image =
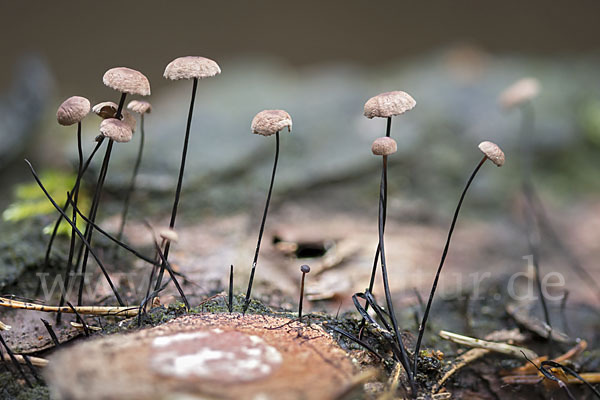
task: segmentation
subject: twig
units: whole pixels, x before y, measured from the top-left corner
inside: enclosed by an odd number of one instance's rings
[[[439,336],[445,340],[449,340],[455,343],[464,345],[475,348],[479,348],[488,350],[512,356],[519,358],[523,358],[522,354],[526,354],[526,358],[533,359],[538,358],[537,354],[529,349],[504,343],[493,342],[465,336],[442,330],[439,332]]]
[[[79,313],[85,315],[116,316],[130,317],[137,315],[137,306],[125,307],[101,306],[75,306],[74,308]],[[50,306],[8,299],[0,296],[0,306],[11,308],[32,310],[46,312],[52,312],[73,313],[72,309],[67,306],[60,307],[56,306]]]

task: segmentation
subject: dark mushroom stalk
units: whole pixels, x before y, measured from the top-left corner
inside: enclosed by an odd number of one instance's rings
[[[503,165],[505,161],[505,156],[500,147],[493,143],[488,141],[480,142],[478,147],[484,155],[471,174],[462,192],[453,217],[442,254],[441,258],[433,283],[429,298],[423,315],[415,348],[414,356],[413,375],[417,376],[419,352],[431,306],[441,273],[444,264],[448,253],[451,240],[456,224],[459,213],[467,192],[472,182],[485,161],[489,159],[494,164],[499,167]]]
[[[384,215],[386,215],[387,199],[387,166],[388,156],[397,152],[397,144],[391,137],[382,137],[375,140],[372,145],[372,153],[378,156],[382,156],[382,174],[381,178],[379,200],[378,225],[379,249],[382,277],[387,307],[397,344],[400,350],[400,357],[399,361],[405,370],[410,384],[412,393],[416,395],[416,390],[413,375],[410,368],[410,362],[400,332],[395,314],[389,283],[386,259],[385,255],[384,234]]]
[[[306,274],[310,272],[310,268],[307,264],[300,266],[300,270],[302,273],[300,292],[300,294],[298,316],[299,321],[302,321],[302,314],[303,304],[304,290],[305,278]]]
[[[79,184],[83,171],[83,155],[81,135],[81,121],[90,112],[90,103],[88,99],[74,95],[62,103],[57,112],[57,120],[60,125],[69,126],[77,123],[78,166],[76,181],[74,187],[73,202],[76,206],[78,200]],[[61,294],[61,301],[64,301],[68,288],[73,265],[73,259],[76,243],[76,238],[75,227],[72,227],[67,265],[65,273],[63,290]],[[74,207],[72,217],[73,223],[76,225],[77,214]],[[60,312],[57,315],[57,322],[60,322]]]
[[[247,289],[243,309],[244,315],[249,306],[251,293],[263,235],[275,177],[279,155],[280,141],[279,132],[286,127],[291,133],[292,121],[291,117],[285,110],[265,110],[258,113],[253,119],[251,125],[252,132],[263,136],[270,136],[275,134],[276,138],[276,145],[275,156],[270,183],[264,210],[260,226],[258,238]]]
[[[390,137],[391,133],[392,117],[400,115],[412,109],[416,106],[416,101],[408,93],[401,91],[394,91],[382,93],[369,99],[364,106],[364,116],[370,119],[375,118],[384,118],[387,120],[386,127],[386,137]],[[373,262],[372,270],[369,283],[368,291],[372,293],[375,280],[378,262],[380,255],[380,243],[378,243]],[[382,218],[383,229],[385,229],[386,217],[386,203],[383,208],[384,211]],[[359,336],[362,337],[362,329],[366,322],[363,318],[361,325]],[[365,301],[365,310],[369,309],[369,303]]]
[[[188,56],[186,57],[179,57],[168,64],[164,72],[164,77],[171,80],[192,79],[193,81],[191,98],[187,121],[178,179],[169,227],[174,229],[182,189],[184,174],[189,142],[192,119],[197,88],[199,79],[202,79],[215,76],[221,73],[219,65],[214,61],[204,57]],[[161,285],[164,272],[164,266],[159,270],[155,288],[156,291]],[[171,242],[167,239],[163,253],[165,260],[168,260]]]
[[[126,192],[124,202],[119,229],[116,237],[120,239],[122,238],[125,226],[130,203],[132,193],[134,192],[136,179],[138,174],[142,159],[144,147],[145,139],[144,118],[145,114],[150,113],[152,109],[150,102],[134,100],[127,105],[128,110],[140,114],[140,141],[137,155],[130,183]]]
[[[89,214],[89,218],[91,222],[95,222],[100,201],[103,187],[106,177],[111,154],[114,142],[127,142],[131,140],[132,134],[132,129],[129,121],[121,121],[122,114],[127,94],[135,94],[143,96],[151,95],[149,80],[140,72],[126,67],[116,67],[108,70],[103,77],[103,83],[107,86],[122,93],[114,118],[105,119],[101,124],[100,129],[101,135],[109,138],[109,140],[95,190]],[[82,254],[81,250],[83,249],[83,256],[81,266],[81,276],[78,294],[78,305],[82,305],[83,288],[85,284],[85,276],[89,252],[89,248],[82,247],[79,254]],[[91,244],[92,240],[93,228],[93,224],[88,224],[86,228],[86,240]]]

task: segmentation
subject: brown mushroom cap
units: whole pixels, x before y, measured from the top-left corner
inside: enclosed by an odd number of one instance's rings
[[[524,78],[517,81],[504,90],[499,97],[499,103],[503,108],[508,109],[518,106],[521,104],[534,98],[539,94],[541,88],[538,80],[534,78]]]
[[[397,151],[397,144],[395,140],[389,137],[381,137],[376,139],[373,143],[371,148],[374,155],[383,156],[387,156],[392,154]]]
[[[290,115],[285,110],[263,110],[254,117],[251,124],[251,129],[253,133],[268,136],[272,135],[287,127],[290,132],[292,127],[292,120]]]
[[[402,114],[410,110],[415,107],[416,102],[408,93],[401,91],[394,91],[390,92],[382,93],[369,99],[364,106],[364,116],[370,119],[376,117],[386,118]]]
[[[488,141],[483,141],[478,146],[481,152],[492,162],[499,167],[503,165],[505,161],[505,156],[503,152],[498,145],[492,142]]]
[[[149,81],[141,72],[125,67],[118,67],[107,70],[103,77],[103,83],[107,86],[122,93],[135,94],[145,96],[150,95],[151,91]]]
[[[134,100],[133,100],[128,103],[127,108],[132,111],[141,114],[147,113],[151,113],[152,107],[150,103],[146,101]]]
[[[107,101],[103,102],[97,104],[92,107],[92,111],[99,116],[104,119],[109,118],[114,118],[118,108],[118,106],[115,102]]]
[[[106,101],[108,102],[97,103],[92,109],[92,111],[102,118],[105,119],[115,118],[118,107],[114,102]],[[133,133],[137,125],[137,121],[133,115],[127,111],[123,111],[122,114],[121,120],[127,124],[130,128]]]
[[[110,118],[103,120],[100,126],[100,133],[104,136],[121,143],[128,142],[132,139],[132,131],[130,127],[126,122],[113,118]]]
[[[63,102],[57,111],[56,117],[59,124],[65,126],[69,126],[79,122],[90,112],[90,103],[88,99],[78,96],[72,96]]]
[[[164,72],[164,77],[168,79],[174,80],[198,78],[201,79],[215,76],[221,73],[221,70],[218,64],[214,61],[205,57],[193,56],[186,56],[177,58],[168,64]]]

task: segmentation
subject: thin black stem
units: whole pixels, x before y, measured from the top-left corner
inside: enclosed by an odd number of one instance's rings
[[[136,180],[141,163],[142,159],[145,139],[144,124],[144,114],[141,114],[140,127],[140,134],[141,138],[131,180],[125,196],[124,205],[121,216],[121,220],[118,232],[116,238],[120,240],[122,238],[125,226],[130,203],[132,193],[134,192]]]
[[[74,228],[75,232],[89,251],[92,256],[97,263],[100,267],[120,306],[125,306],[125,305],[117,291],[104,266],[100,259],[90,245],[83,234],[68,217],[66,214],[54,200],[48,192],[39,178],[32,165],[28,160],[25,160],[29,167],[34,178],[48,199],[52,204],[58,212],[62,214],[64,219],[68,223]]]
[[[473,180],[483,164],[488,158],[484,156],[474,170],[469,178],[461,195],[451,223],[447,238],[441,258],[434,280],[427,304],[425,309],[420,327],[414,354],[414,358],[413,375],[417,375],[419,352],[431,306],[441,273],[442,269],[448,253],[451,239],[463,201],[470,186]]]
[[[279,155],[280,140],[279,131],[276,134],[276,149],[275,156],[269,189],[266,201],[259,232],[257,244],[254,257],[246,295],[243,310],[244,315],[250,303],[250,299],[253,282],[261,244],[264,229],[272,192],[276,171]]]
[[[17,360],[14,354],[3,338],[1,334],[0,337],[0,342],[5,349],[9,356],[13,364],[19,373],[25,381],[29,387],[33,387],[31,383],[20,364]]]
[[[60,343],[50,323],[44,319],[42,318],[40,318],[45,327],[49,334],[54,344],[54,345],[58,347],[60,344]]]
[[[230,267],[229,285],[228,302],[228,309],[230,313],[233,311],[233,294],[234,274],[234,270],[233,263]]]
[[[86,322],[70,302],[66,301],[68,306],[76,316],[77,320],[81,323],[86,337],[90,337],[90,332]]]
[[[372,292],[376,276],[377,267],[380,254],[380,245],[378,242],[373,262],[373,265],[370,279],[368,289],[369,292]],[[386,137],[390,137],[391,133],[392,117],[388,117],[386,125]],[[363,318],[359,332],[359,339],[362,335],[363,329],[365,325],[365,320]],[[386,212],[387,207],[385,204],[384,211],[383,224],[385,230],[386,217],[387,219]],[[369,311],[368,310],[369,305],[368,302],[365,302],[365,310]]]
[[[76,234],[72,228],[71,234],[67,265],[64,282],[63,290],[61,294],[62,299],[66,298],[69,285],[70,277],[73,265],[73,260],[76,244]],[[78,154],[78,170],[75,187],[73,202],[75,208],[77,204],[79,189],[79,183],[77,182],[80,178],[82,174],[83,164],[83,156],[81,136],[81,122],[78,122],[77,136]],[[77,214],[74,208],[72,216],[72,220],[75,226],[77,224],[76,220]],[[59,311],[56,317],[57,324],[60,324],[61,314]]]
[[[47,246],[44,265],[46,271],[49,267],[49,262],[52,249],[55,238],[57,235],[59,227],[63,217],[60,214],[55,223]],[[83,167],[81,174],[77,176],[75,184],[71,190],[71,192],[78,191],[83,174],[86,172],[94,156],[100,147],[102,143],[104,138],[102,137],[97,143],[92,152],[86,161]],[[63,211],[66,211],[69,205],[69,201],[66,201],[63,207],[62,206]]]
[[[304,286],[306,273],[303,272],[302,275],[301,281],[300,296],[299,305],[298,318],[300,322],[302,319],[303,298],[304,292]]]
[[[155,240],[154,242],[156,251],[157,251],[162,261],[162,265],[166,268],[177,290],[182,298],[186,308],[186,310],[190,310],[190,306],[188,301],[183,290],[180,285],[172,268],[170,264],[165,257],[160,247],[159,243]]]
[[[96,187],[89,217],[90,222],[95,222],[100,202],[103,187],[107,173],[111,154],[114,143],[113,139],[109,139],[100,173]],[[82,305],[83,288],[85,284],[85,277],[90,248],[86,247],[83,254],[83,260],[81,266],[81,275],[78,293],[78,305]],[[88,224],[86,228],[86,240],[91,244],[92,240],[93,230],[94,229],[92,224]],[[63,306],[62,302],[59,306]]]
[[[175,225],[176,217],[182,189],[185,167],[188,149],[191,125],[192,121],[194,106],[198,83],[198,78],[193,78],[193,84],[191,98],[186,127],[186,131],[185,135],[181,161],[178,179],[172,211],[169,227],[173,229]],[[164,265],[160,269],[157,279],[155,289],[158,289],[161,285],[164,272]],[[168,260],[171,242],[167,240],[164,252],[164,257]]]
[[[380,257],[381,266],[384,289],[388,311],[392,324],[397,343],[401,353],[398,361],[401,363],[406,372],[411,388],[413,395],[416,396],[416,389],[413,375],[410,369],[410,364],[402,338],[399,330],[394,308],[389,284],[385,254],[384,235],[384,229],[383,218],[386,213],[387,195],[387,156],[383,156],[382,171],[382,178],[380,186],[379,213],[378,222]]]
[[[109,140],[95,190],[90,212],[89,215],[90,221],[95,222],[100,201],[103,187],[106,177],[111,154],[114,142],[111,138]],[[83,260],[81,264],[81,278],[78,293],[78,305],[82,305],[83,288],[85,284],[85,276],[89,252],[88,246],[84,249],[81,245],[76,265],[79,265],[79,261],[81,260],[82,251],[83,249]],[[121,93],[121,96],[115,116],[116,119],[121,119],[127,93]],[[86,240],[90,243],[92,242],[93,226],[88,224],[85,232]]]

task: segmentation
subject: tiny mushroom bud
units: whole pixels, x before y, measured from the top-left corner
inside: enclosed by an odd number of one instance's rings
[[[141,114],[150,113],[151,113],[152,107],[150,103],[146,101],[135,100],[131,100],[127,106],[127,107],[130,111]]]
[[[141,72],[125,67],[118,67],[107,70],[103,77],[103,83],[107,86],[122,93],[134,94],[145,96],[150,95],[151,91],[149,81]]]
[[[64,101],[58,109],[56,116],[59,124],[65,126],[69,126],[79,122],[90,112],[90,103],[88,99],[78,96],[73,96]]]
[[[401,91],[394,91],[390,92],[382,93],[369,99],[364,106],[364,116],[370,119],[376,117],[387,118],[402,114],[410,110],[415,107],[416,101],[408,93]]]
[[[132,138],[132,131],[130,125],[123,121],[119,120],[115,118],[110,118],[103,120],[100,126],[100,133],[104,136],[109,138],[117,142],[129,142]]]
[[[491,161],[497,166],[500,167],[504,164],[505,160],[505,156],[503,152],[498,145],[492,142],[488,141],[484,141],[479,144],[478,147],[483,154]]]
[[[272,135],[287,127],[288,131],[291,132],[292,124],[291,116],[285,110],[265,110],[258,113],[253,119],[251,125],[251,129],[253,133],[268,136]]]
[[[115,102],[107,101],[103,102],[97,104],[92,107],[92,111],[99,116],[104,119],[109,118],[114,118],[117,111],[118,106]]]
[[[310,271],[310,267],[307,265],[302,265],[300,268],[301,272],[305,273],[309,273]]]
[[[164,72],[164,77],[171,80],[191,79],[196,78],[201,79],[215,76],[221,73],[221,70],[218,64],[214,61],[205,57],[195,56],[186,56],[177,58],[168,64]]]
[[[395,140],[389,137],[381,137],[376,139],[373,143],[371,148],[374,155],[383,156],[387,156],[392,154],[397,151],[397,145]]]
[[[527,101],[531,100],[539,94],[540,90],[540,84],[538,80],[534,78],[524,78],[517,81],[504,90],[499,97],[499,104],[506,109],[509,109],[520,105]]]
[[[178,242],[179,238],[177,232],[174,230],[170,228],[163,228],[158,231],[159,235],[162,239],[173,242]]]

